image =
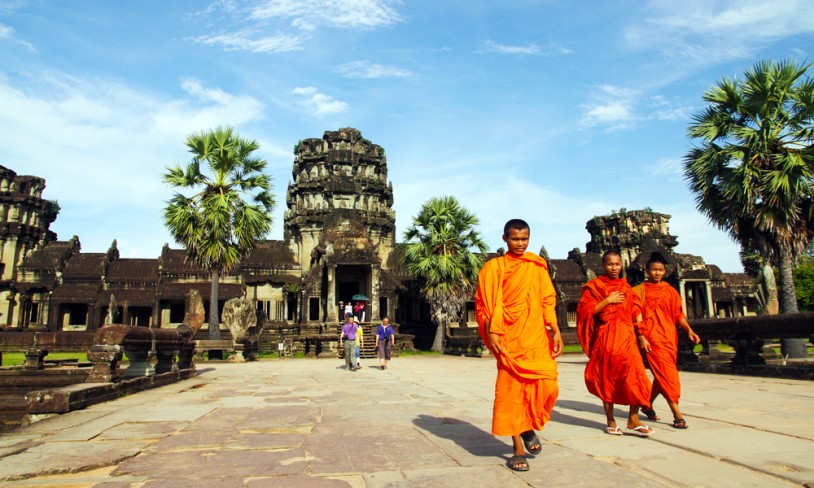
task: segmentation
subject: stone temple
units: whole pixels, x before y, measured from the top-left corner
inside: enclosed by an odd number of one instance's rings
[[[245,297],[254,302],[263,323],[260,345],[272,349],[283,336],[290,338],[297,349],[308,351],[308,336],[334,332],[340,320],[339,302],[355,302],[354,296],[365,295],[364,322],[373,323],[388,315],[402,337],[415,336],[417,346],[430,343],[434,332],[426,304],[421,300],[416,287],[400,264],[404,244],[397,243],[393,184],[388,179],[385,149],[365,139],[358,129],[344,128],[296,143],[291,182],[286,190],[283,240],[266,240],[231,273],[220,278],[219,308],[230,298]],[[112,303],[116,304],[119,323],[149,327],[176,327],[183,319],[190,291],[196,289],[206,303],[210,300],[209,274],[185,260],[184,251],[165,245],[156,259],[121,258],[114,239],[107,252],[83,253],[78,236],[61,242],[49,228],[60,210],[56,203],[42,198],[46,180],[32,176],[21,176],[0,165],[0,238],[2,242],[0,294],[0,326],[7,330],[94,330],[102,325]],[[550,259],[553,280],[559,292],[558,313],[562,325],[574,326],[576,306],[583,283],[601,273],[600,254],[609,248],[621,251],[629,280],[634,284],[644,280],[643,265],[652,252],[660,252],[671,264],[668,280],[681,292],[688,318],[752,315],[765,305],[765,294],[750,275],[724,272],[695,255],[674,253],[678,238],[669,234],[669,216],[649,210],[621,211],[590,219],[585,226],[591,238],[583,252],[576,248],[564,259]],[[474,303],[470,301],[459,322],[449,325],[449,336],[469,336],[475,326]]]

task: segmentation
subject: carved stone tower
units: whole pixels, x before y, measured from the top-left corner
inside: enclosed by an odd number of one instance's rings
[[[669,225],[670,215],[654,212],[648,209],[628,211],[622,209],[607,216],[595,217],[586,223],[586,228],[591,236],[591,241],[586,244],[586,251],[595,253],[600,255],[609,250],[619,251],[625,268],[642,252],[645,244],[651,243],[662,247],[668,251],[672,251],[678,243],[676,237],[669,234]]]
[[[16,292],[9,287],[10,283],[16,280],[18,268],[24,258],[50,241],[56,240],[56,234],[48,229],[57,217],[59,208],[56,202],[42,199],[42,193],[45,187],[45,180],[39,177],[18,175],[9,169],[0,165],[0,323],[6,325],[16,325],[20,318],[19,304],[23,302]]]
[[[349,300],[355,295],[364,295],[370,299],[367,318],[374,318],[374,310],[388,300],[378,302],[380,295],[381,272],[387,268],[387,260],[395,246],[395,218],[392,183],[388,183],[386,159],[383,148],[363,138],[359,129],[344,128],[337,131],[326,131],[321,139],[313,138],[305,139],[297,143],[292,173],[293,181],[289,184],[286,197],[287,209],[284,215],[284,238],[303,271],[305,292],[308,296],[306,321],[333,320],[338,316],[336,302]]]

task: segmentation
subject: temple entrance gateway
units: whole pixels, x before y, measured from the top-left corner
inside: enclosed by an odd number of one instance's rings
[[[371,273],[370,266],[356,265],[338,265],[336,269],[336,299],[345,303],[350,303],[355,305],[356,301],[353,297],[360,294],[370,297],[370,281]],[[368,313],[366,319],[370,320],[370,314]],[[370,304],[365,303],[367,310]]]

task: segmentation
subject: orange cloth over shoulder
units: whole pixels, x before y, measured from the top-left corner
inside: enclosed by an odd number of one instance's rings
[[[611,280],[604,275],[590,281],[583,286],[582,294],[577,310],[578,336],[583,349],[589,358],[584,375],[586,386],[589,392],[606,402],[617,404],[650,406],[651,384],[646,374],[635,336],[634,323],[641,311],[641,302],[625,279]],[[622,291],[626,297],[624,302],[617,304],[610,304],[594,315],[596,305],[615,291]]]
[[[492,430],[495,435],[512,436],[531,429],[540,430],[549,419],[558,394],[556,361],[552,355],[552,345],[545,325],[557,323],[555,310],[556,294],[549,275],[546,260],[528,251],[522,257],[509,254],[488,261],[480,271],[478,288],[475,299],[477,322],[485,345],[490,346],[484,324],[489,321],[491,332],[501,335],[507,352],[503,354],[496,354],[498,368]]]
[[[636,290],[644,290],[644,305],[643,309],[644,321],[642,332],[650,343],[652,349],[647,355],[648,362],[654,377],[653,389],[654,393],[660,393],[669,401],[678,403],[681,390],[677,365],[678,337],[677,325],[684,315],[679,294],[669,283],[661,282],[657,284],[646,282],[637,286]]]

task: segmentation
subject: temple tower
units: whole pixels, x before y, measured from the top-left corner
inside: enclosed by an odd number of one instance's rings
[[[284,238],[303,272],[303,321],[338,320],[337,304],[340,300],[347,302],[355,295],[364,295],[371,300],[367,303],[368,319],[378,319],[377,309],[389,303],[381,288],[383,270],[387,270],[387,261],[395,246],[395,218],[392,183],[387,181],[387,164],[383,148],[363,138],[359,129],[344,128],[337,131],[326,131],[321,139],[311,138],[302,140],[296,145],[292,174],[293,181],[289,184],[286,196],[287,210],[284,215]]]
[[[18,175],[9,169],[0,165],[0,325],[17,325],[22,317],[18,305],[24,303],[26,297],[21,298],[11,285],[17,278],[18,267],[24,258],[50,241],[56,240],[56,234],[48,229],[57,217],[59,206],[55,201],[44,200],[41,195],[45,187],[45,180],[39,177]]]
[[[586,251],[600,255],[609,250],[615,250],[620,252],[625,269],[642,253],[646,244],[658,246],[671,253],[678,243],[677,238],[669,233],[669,225],[670,215],[659,213],[648,209],[628,211],[621,209],[611,215],[595,217],[586,223],[586,229],[591,237],[590,242],[586,243]]]

